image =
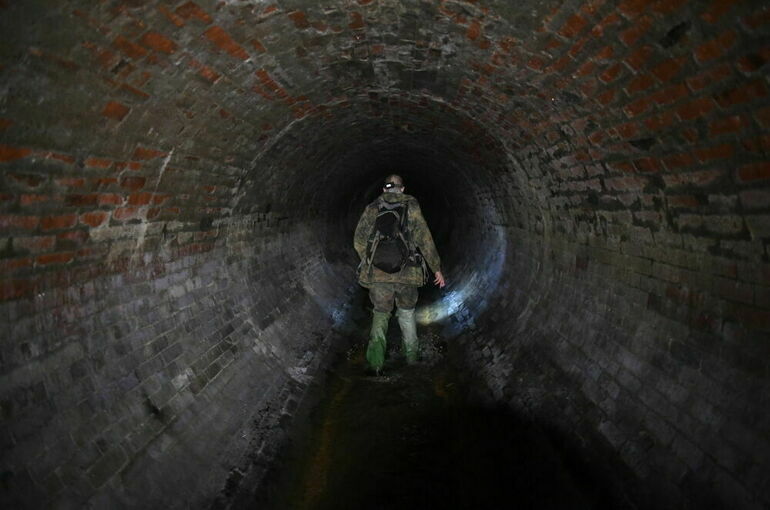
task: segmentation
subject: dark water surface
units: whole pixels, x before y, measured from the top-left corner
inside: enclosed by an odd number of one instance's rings
[[[421,331],[421,341],[426,347],[425,360],[416,366],[407,366],[391,346],[384,377],[365,376],[364,345],[359,341],[348,353],[348,357],[332,370],[318,405],[295,425],[295,433],[264,482],[252,508],[277,510],[296,509],[398,509],[421,508],[482,509],[568,509],[605,508],[600,502],[601,491],[590,485],[578,468],[572,470],[543,432],[536,426],[505,411],[469,405],[463,395],[462,387],[448,357],[440,353],[441,340],[433,333]],[[392,320],[389,342],[397,345],[398,326]]]

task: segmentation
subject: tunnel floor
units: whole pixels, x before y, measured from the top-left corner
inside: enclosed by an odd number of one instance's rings
[[[264,480],[252,508],[279,510],[299,509],[512,508],[606,508],[601,488],[586,478],[585,473],[569,464],[543,431],[535,425],[504,411],[473,406],[463,394],[463,385],[447,351],[447,343],[434,331],[421,328],[422,361],[417,366],[407,366],[398,350],[398,325],[391,319],[385,375],[376,377],[365,375],[364,342],[358,339],[340,362],[332,368],[317,405],[295,427],[293,436]]]

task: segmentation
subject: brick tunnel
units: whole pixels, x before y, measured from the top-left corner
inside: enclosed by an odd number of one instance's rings
[[[352,232],[364,206],[376,196],[386,174],[398,171],[421,204],[442,255],[449,286],[421,293],[420,328],[437,327],[469,375],[478,402],[511,409],[565,439],[579,455],[611,459],[632,508],[768,508],[770,504],[770,105],[768,101],[770,6],[759,0],[330,0],[321,3],[297,0],[0,2],[0,270],[0,406],[0,495],[10,508],[227,508],[227,488],[260,476],[285,442],[287,425],[341,348],[363,291],[356,283]]]

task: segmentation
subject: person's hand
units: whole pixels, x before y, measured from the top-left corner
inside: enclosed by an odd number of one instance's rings
[[[435,274],[435,278],[434,283],[440,287],[442,289],[445,285],[445,280],[443,275],[441,271],[437,271]]]

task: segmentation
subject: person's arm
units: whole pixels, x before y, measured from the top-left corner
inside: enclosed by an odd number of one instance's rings
[[[354,235],[354,248],[359,256],[360,260],[365,260],[366,254],[367,242],[372,230],[375,217],[375,212],[373,208],[367,207],[358,222]]]
[[[409,204],[409,220],[411,223],[412,239],[423,255],[428,265],[434,273],[435,278],[434,283],[440,287],[445,287],[445,280],[441,268],[441,262],[430,231],[426,222],[422,214],[418,202],[415,200]]]

